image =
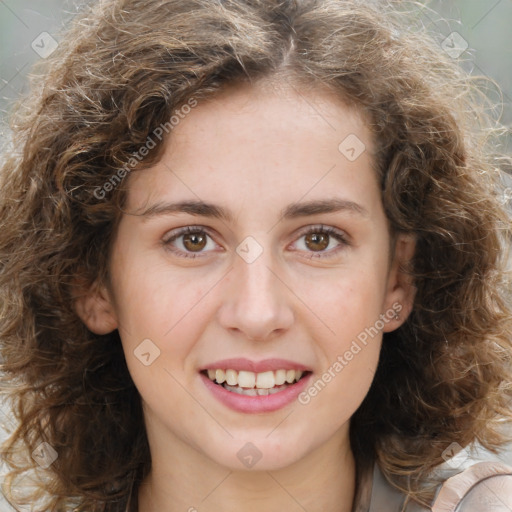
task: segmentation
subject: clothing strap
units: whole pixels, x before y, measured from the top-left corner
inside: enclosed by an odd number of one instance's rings
[[[444,482],[439,491],[432,507],[432,512],[457,512],[457,507],[462,501],[477,484],[485,480],[496,476],[507,475],[512,475],[512,467],[499,462],[479,462],[469,467],[463,471],[449,478]]]

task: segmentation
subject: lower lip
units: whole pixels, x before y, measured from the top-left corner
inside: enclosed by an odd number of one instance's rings
[[[203,381],[206,386],[218,400],[228,407],[236,411],[246,413],[255,413],[270,412],[281,409],[293,402],[304,389],[311,378],[312,374],[310,373],[295,383],[280,392],[264,396],[248,396],[235,393],[227,390],[222,386],[215,383],[202,373],[200,375]]]

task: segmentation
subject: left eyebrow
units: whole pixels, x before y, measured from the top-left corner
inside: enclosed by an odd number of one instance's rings
[[[281,213],[281,217],[285,219],[292,219],[300,217],[326,213],[336,213],[341,211],[345,211],[349,213],[354,213],[366,217],[370,216],[368,210],[361,205],[352,201],[335,198],[337,199],[321,200],[317,200],[305,202],[301,202],[293,203],[286,207]]]
[[[184,201],[175,203],[156,203],[148,207],[140,213],[135,215],[148,218],[179,213],[185,213],[196,216],[200,216],[220,219],[229,222],[233,222],[234,216],[232,212],[220,206],[200,201]],[[342,211],[367,217],[369,216],[368,210],[361,205],[352,201],[337,198],[326,200],[314,200],[306,202],[301,202],[293,203],[289,205],[281,211],[280,218],[287,219],[292,219],[326,213],[336,213]]]

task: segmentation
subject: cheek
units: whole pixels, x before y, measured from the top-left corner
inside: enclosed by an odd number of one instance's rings
[[[326,281],[322,287],[316,287],[314,293],[310,290],[308,296],[308,304],[322,321],[314,330],[317,335],[324,333],[316,338],[321,360],[322,373],[319,377],[320,381],[315,388],[323,390],[321,400],[328,404],[339,404],[339,413],[343,415],[348,411],[355,411],[365,396],[372,382],[378,363],[382,337],[382,327],[380,319],[385,289],[385,281],[381,272],[381,267],[374,266],[374,270],[350,268],[350,271],[340,272],[335,280]],[[318,391],[311,389],[313,394]]]
[[[126,360],[130,374],[145,401],[158,403],[173,396],[172,402],[175,406],[184,390],[176,382],[183,382],[189,374],[186,367],[191,361],[189,356],[212,315],[216,279],[211,276],[192,276],[183,272],[171,272],[168,268],[160,264],[150,265],[137,265],[133,260],[129,266],[120,264],[116,270],[117,282],[116,291],[119,329]]]
[[[302,296],[307,298],[304,302],[312,314],[323,322],[324,326],[323,331],[331,334],[331,338],[343,343],[352,338],[356,337],[362,330],[375,324],[381,313],[385,294],[385,279],[380,271],[369,271],[365,268],[358,269],[352,267],[318,280],[312,285],[310,280],[306,281],[299,292]]]
[[[313,407],[318,422],[331,425],[339,425],[348,420],[363,401],[372,383],[378,363],[382,339],[382,333],[377,324],[381,310],[383,285],[375,282],[375,275],[354,274],[349,278],[343,279],[335,286],[326,287],[323,294],[319,293],[310,300],[316,299],[317,310],[322,312],[322,319],[329,329],[322,329],[326,334],[317,340],[321,362],[321,371],[315,378],[299,399],[299,403]]]
[[[147,337],[150,333],[157,338],[163,340],[170,336],[181,324],[194,325],[205,315],[205,308],[208,302],[206,299],[216,282],[213,276],[201,276],[187,272],[172,270],[162,263],[151,265],[150,261],[140,265],[134,261],[129,272],[127,268],[120,264],[117,274],[118,278],[115,292],[117,299],[117,311],[120,323],[130,337]]]
[[[212,298],[208,292],[216,282],[185,278],[162,268],[153,267],[150,271],[144,272],[133,271],[117,288],[118,302],[119,330],[128,367],[131,376],[145,402],[158,409],[165,402],[170,408],[175,407],[187,398],[179,382],[184,383],[189,375],[187,364],[190,365],[189,356],[212,315]]]

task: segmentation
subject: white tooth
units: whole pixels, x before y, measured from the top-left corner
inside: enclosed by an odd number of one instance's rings
[[[275,385],[278,386],[279,386],[285,383],[286,379],[286,370],[280,369],[275,372]]]
[[[254,388],[255,384],[256,377],[254,372],[245,371],[242,371],[238,372],[238,384],[240,387],[247,388]]]
[[[215,380],[216,378],[216,370],[208,369],[207,371],[209,379],[211,380]]]
[[[268,389],[262,389],[258,388],[258,389],[253,390],[258,392],[256,393],[260,396],[264,396],[268,395],[270,390]]]
[[[224,384],[224,388],[231,392],[238,394],[249,396],[257,396],[257,390],[253,388],[254,389],[248,389],[244,390],[244,389],[238,386],[230,386],[226,384]]]
[[[225,372],[221,369],[217,369],[215,372],[215,378],[217,382],[217,383],[221,384],[221,383],[225,382],[226,378]]]
[[[224,388],[228,390],[229,391],[234,392],[238,394],[242,394],[243,392],[241,388],[237,386],[234,386],[234,387],[224,384]]]
[[[273,388],[268,390],[268,394],[274,394],[279,392],[286,388],[286,386],[277,386]]]
[[[295,370],[287,370],[286,373],[286,382],[288,383],[292,383],[295,379]]]
[[[303,374],[303,371],[296,371],[295,378],[298,382],[299,381]]]
[[[262,388],[267,389],[273,388],[275,384],[274,373],[273,371],[266,371],[268,372],[258,373],[256,377],[256,387],[262,389]]]
[[[237,373],[235,370],[231,369],[227,369],[226,372],[226,381],[228,385],[234,386],[238,384]]]

